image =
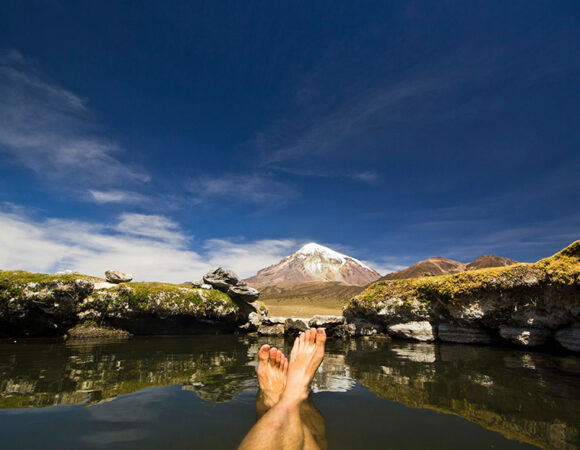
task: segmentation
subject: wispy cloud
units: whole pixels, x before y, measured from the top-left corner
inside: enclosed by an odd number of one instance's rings
[[[182,245],[188,240],[177,223],[166,217],[158,215],[141,214],[129,213],[121,214],[119,223],[113,229],[123,234],[139,237],[144,237],[148,239],[169,243],[175,245]]]
[[[325,155],[332,152],[333,156],[340,150],[352,152],[351,138],[365,132],[369,126],[385,126],[391,121],[400,119],[406,111],[412,111],[419,99],[443,91],[447,85],[440,80],[434,78],[409,80],[380,87],[354,97],[328,112],[311,119],[303,125],[299,119],[284,119],[257,136],[256,143],[264,156],[263,164],[267,166],[292,161],[299,158]],[[346,150],[342,147],[345,142],[349,143]]]
[[[379,176],[377,172],[371,171],[364,171],[362,172],[353,173],[352,178],[372,185],[375,184],[379,181]]]
[[[150,179],[146,173],[122,162],[118,157],[124,151],[115,143],[98,132],[85,99],[59,85],[40,72],[32,62],[14,50],[0,55],[0,151],[32,169],[43,179],[66,178],[68,182],[75,181],[96,186],[119,184],[119,180],[134,182],[146,182]]]
[[[212,239],[199,243],[197,251],[190,248],[192,237],[186,233],[173,221],[167,217],[155,215],[122,214],[115,223],[110,224],[58,219],[54,218],[37,220],[27,215],[22,209],[13,208],[8,211],[0,211],[0,267],[5,270],[25,269],[30,271],[49,272],[66,269],[71,269],[88,274],[102,277],[106,269],[117,269],[131,273],[136,280],[178,282],[198,280],[209,269],[221,266],[231,268],[242,277],[252,276],[260,269],[276,262],[296,248],[297,242],[290,239],[249,241],[242,239]]]
[[[193,195],[194,202],[199,203],[221,201],[248,203],[258,205],[280,205],[295,197],[297,194],[296,190],[291,186],[278,180],[271,176],[253,173],[246,175],[232,174],[213,177],[205,176],[194,179],[189,182],[187,188]]]
[[[131,204],[142,203],[147,201],[147,197],[137,192],[130,191],[116,190],[90,190],[89,192],[91,200],[95,202],[100,204],[109,203],[116,203]]]

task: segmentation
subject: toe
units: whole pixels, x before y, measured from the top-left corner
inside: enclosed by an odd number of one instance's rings
[[[273,348],[271,348],[269,353],[270,361],[271,364],[274,364],[277,356],[278,351],[277,350],[274,346]]]
[[[291,358],[295,357],[299,350],[300,344],[300,342],[299,337],[296,337],[294,341],[294,342],[290,355]]]
[[[268,344],[264,344],[260,349],[258,353],[258,357],[260,361],[267,361],[269,355],[270,347]]]
[[[316,335],[316,329],[310,329],[309,331],[308,329],[309,336],[308,334],[308,339],[310,343],[310,344],[314,344]]]
[[[282,358],[284,357],[282,353],[283,352],[278,351],[277,353],[276,360],[276,366],[280,367],[281,365]]]
[[[285,358],[284,357],[283,370],[285,372],[287,372],[289,364],[289,361]]]
[[[316,330],[316,342],[322,344],[324,344],[326,340],[326,334],[324,329],[323,328],[319,328],[317,329]]]

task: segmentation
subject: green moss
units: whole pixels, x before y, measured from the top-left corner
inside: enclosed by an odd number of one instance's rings
[[[577,241],[562,251],[548,258],[541,260],[534,264],[522,263],[504,267],[487,268],[459,273],[452,275],[435,276],[398,280],[387,280],[374,283],[356,297],[350,300],[346,308],[358,306],[371,307],[381,301],[396,298],[401,299],[405,307],[411,307],[411,300],[417,300],[425,305],[438,301],[445,303],[455,303],[460,299],[482,291],[506,290],[529,286],[530,284],[554,284],[564,286],[580,286],[580,241]]]
[[[60,281],[65,282],[72,281],[78,279],[82,279],[94,281],[105,281],[104,279],[80,274],[69,274],[59,275],[38,273],[34,273],[23,271],[6,271],[0,270],[0,286],[7,284],[11,285],[33,283],[55,283]]]
[[[201,291],[203,296],[200,295],[200,290],[187,288],[180,286],[166,283],[140,282],[124,284],[130,288],[127,292],[127,296],[132,307],[138,307],[146,305],[152,301],[156,303],[161,300],[164,303],[181,309],[199,305],[221,303],[225,306],[237,307],[228,295],[220,291],[214,289]],[[117,290],[119,291],[124,289],[122,284]]]

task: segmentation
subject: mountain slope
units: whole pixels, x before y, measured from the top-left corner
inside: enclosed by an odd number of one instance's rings
[[[466,270],[466,264],[442,257],[433,257],[426,260],[421,261],[405,269],[385,275],[381,280],[388,280],[414,278],[429,276],[435,276],[459,273]]]
[[[476,270],[481,268],[500,267],[512,265],[519,263],[514,260],[509,258],[492,255],[482,255],[466,265],[466,270]]]
[[[340,282],[318,281],[311,281],[298,283],[289,283],[267,286],[260,291],[260,301],[267,305],[270,316],[288,316],[309,317],[315,314],[341,315],[343,307],[349,299],[359,294],[365,287],[348,285]]]
[[[349,285],[364,286],[378,279],[380,274],[356,259],[315,243],[308,243],[295,253],[283,259],[278,263],[258,271],[257,275],[245,280],[250,285],[258,288],[280,284],[308,282],[308,281],[339,282]]]
[[[483,255],[468,263],[464,263],[441,257],[434,257],[419,262],[405,269],[385,275],[380,280],[391,280],[423,277],[430,276],[449,275],[477,269],[495,267],[502,267],[517,264],[517,261],[507,258],[494,255]]]

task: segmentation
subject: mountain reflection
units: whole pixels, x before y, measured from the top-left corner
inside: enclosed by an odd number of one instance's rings
[[[574,356],[555,356],[503,348],[362,340],[329,341],[325,359],[313,382],[313,391],[347,392],[359,381],[379,397],[404,404],[413,408],[426,408],[460,416],[511,438],[548,448],[576,448],[579,438],[577,421],[580,405],[580,361]],[[13,344],[6,342],[0,343],[0,408],[22,408],[83,403],[90,405],[100,403],[152,386],[178,385],[210,402],[227,402],[243,391],[257,388],[254,363],[259,346],[267,342],[289,353],[289,344],[280,339],[225,336],[193,336],[195,337],[142,338],[121,342],[71,344],[36,342]]]

